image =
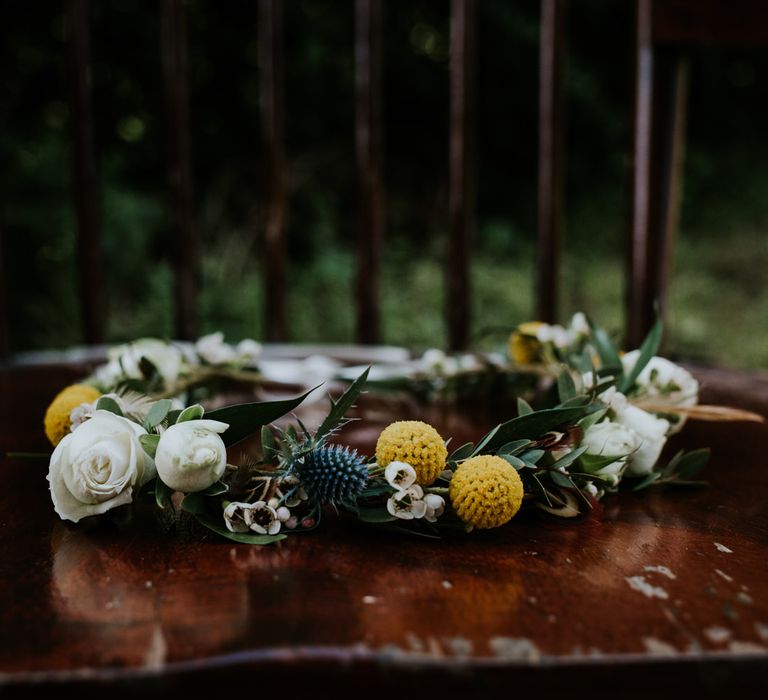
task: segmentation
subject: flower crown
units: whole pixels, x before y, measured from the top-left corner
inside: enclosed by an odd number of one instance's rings
[[[292,413],[315,389],[291,399],[212,407],[213,396],[230,385],[269,379],[260,345],[250,339],[232,347],[217,332],[189,345],[147,339],[110,349],[107,362],[81,383],[65,388],[50,404],[44,419],[46,434],[55,448],[47,461],[52,504],[60,518],[74,522],[143,500],[151,500],[163,511],[186,511],[205,527],[236,542],[267,544],[316,527],[329,506],[348,512],[366,524],[428,536],[504,526],[523,509],[536,508],[563,518],[588,512],[598,500],[630,480],[635,490],[665,484],[691,484],[708,459],[708,449],[679,452],[663,466],[659,459],[669,436],[681,430],[687,418],[723,420],[762,420],[761,416],[723,407],[698,405],[698,383],[688,371],[657,355],[662,329],[658,322],[640,348],[621,355],[605,331],[577,313],[567,327],[536,323],[521,323],[508,338],[507,357],[500,354],[450,356],[433,349],[412,362],[399,362],[385,371],[378,367],[363,369],[331,405],[318,427],[310,429]],[[365,456],[339,442],[339,431],[366,385],[374,390],[404,390],[451,399],[488,376],[505,376],[527,395],[517,398],[517,415],[476,440],[454,448],[433,426],[418,420],[395,421],[380,433],[373,457]],[[259,438],[255,452],[234,464],[228,460],[228,449],[249,437]],[[314,358],[311,367],[337,379],[349,378],[349,371],[327,358]]]

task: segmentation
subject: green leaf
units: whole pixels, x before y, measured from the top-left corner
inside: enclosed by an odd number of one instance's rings
[[[358,518],[363,522],[372,523],[383,523],[396,521],[398,519],[389,513],[385,507],[360,507],[357,511]]]
[[[172,505],[172,496],[173,492],[158,476],[155,481],[155,497],[156,503],[161,510],[163,510]]]
[[[204,408],[197,403],[182,410],[176,419],[175,423],[180,423],[189,421],[202,419],[205,413]]]
[[[101,396],[96,403],[96,410],[105,410],[123,418],[123,413],[118,404],[114,399],[108,396]]]
[[[561,403],[565,402],[577,396],[576,387],[572,376],[569,369],[565,368],[559,373],[557,380],[557,384],[559,399]]]
[[[160,440],[160,435],[150,434],[146,434],[139,436],[139,440],[145,452],[153,459],[155,458],[156,450]]]
[[[515,456],[508,454],[499,454],[500,457],[509,463],[517,470],[523,469],[527,466],[525,462],[521,459]]]
[[[521,397],[517,397],[517,404],[518,416],[524,416],[530,414],[534,412],[534,410],[526,400]]]
[[[229,488],[227,484],[222,481],[218,481],[207,488],[197,493],[207,497],[211,497],[218,496],[227,492],[228,492]]]
[[[265,545],[274,544],[286,538],[286,534],[268,535],[263,535],[247,533],[234,533],[229,531],[224,523],[223,516],[219,520],[205,512],[194,511],[186,509],[184,505],[188,498],[187,496],[182,503],[182,508],[194,514],[197,521],[202,525],[213,532],[232,541],[245,544],[258,545]]]
[[[588,446],[581,446],[571,451],[571,452],[557,460],[548,468],[552,469],[567,468],[570,466],[586,452]]]
[[[271,462],[274,457],[279,454],[279,450],[276,445],[272,431],[266,424],[261,429],[261,443],[264,462]]]
[[[229,424],[229,428],[223,433],[222,437],[226,446],[233,445],[257,431],[263,426],[270,423],[296,408],[315,389],[313,389],[300,396],[285,400],[239,404],[225,407],[208,412],[205,418],[221,421]]]
[[[362,391],[367,380],[370,370],[369,366],[346,390],[336,402],[330,396],[331,410],[314,435],[317,442],[335,430],[339,424],[343,421],[346,414],[353,405]]]
[[[661,477],[663,475],[659,472],[652,472],[649,474],[633,487],[633,491],[638,491],[648,487]]]
[[[614,456],[584,454],[580,456],[580,463],[583,469],[588,473],[594,473],[607,466],[619,460],[623,459],[626,455]]]
[[[502,456],[505,455],[515,455],[525,450],[531,443],[531,441],[526,439],[522,439],[509,442],[498,448],[497,453]]]
[[[169,399],[161,399],[154,403],[147,414],[146,424],[149,428],[153,428],[163,422],[167,416],[172,406],[172,401]]]
[[[520,455],[520,459],[524,461],[528,466],[535,466],[538,461],[546,454],[545,450],[539,449],[532,449],[525,452]]]
[[[449,456],[448,461],[453,461],[455,462],[463,460],[471,456],[474,447],[472,442],[467,442],[458,448]]]
[[[577,488],[570,478],[566,475],[559,471],[555,470],[552,470],[547,472],[548,475],[555,484],[561,487],[570,489],[573,488]]]
[[[604,329],[597,326],[592,326],[592,338],[597,351],[603,366],[608,367],[622,369],[622,364],[621,359],[617,349]]]
[[[587,414],[599,409],[598,405],[593,409],[588,405],[575,407],[546,409],[520,416],[505,423],[500,426],[492,439],[486,447],[489,452],[511,441],[526,438],[530,440],[534,440],[540,437],[545,433],[562,425],[569,425],[576,422]]]
[[[690,480],[706,465],[709,460],[711,452],[710,448],[702,448],[687,453],[679,459],[674,468],[674,474],[680,480]]]
[[[493,438],[498,431],[501,426],[496,426],[480,440],[473,450],[470,456],[474,456],[479,454]]]
[[[658,318],[652,329],[642,344],[640,350],[637,361],[632,369],[623,379],[619,386],[619,391],[626,394],[634,385],[638,377],[651,359],[657,354],[661,341],[663,329],[662,320]]]
[[[585,432],[594,425],[604,418],[609,408],[605,407],[590,414],[578,422],[578,426]]]

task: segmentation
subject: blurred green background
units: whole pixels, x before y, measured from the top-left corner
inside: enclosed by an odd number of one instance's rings
[[[734,367],[768,367],[768,128],[768,49],[703,48],[693,52],[681,228],[672,275],[667,352],[676,357]],[[12,350],[58,347],[80,343],[65,64],[65,33],[61,2],[5,0],[0,28],[0,204]],[[285,137],[289,168],[290,330],[293,341],[351,341],[353,334],[352,299],[356,211],[353,128],[353,2],[292,0],[285,3]],[[174,244],[168,230],[159,4],[152,0],[103,0],[91,3],[95,125],[100,168],[111,342],[146,335],[172,336],[170,259]],[[262,336],[262,147],[259,136],[257,2],[190,0],[188,7],[195,215],[203,243],[202,330],[222,329],[230,339]],[[384,83],[386,219],[382,297],[385,341],[419,348],[445,344],[443,274],[447,226],[448,0],[384,2]],[[623,271],[629,208],[629,162],[633,89],[633,2],[574,0],[569,17],[567,116],[566,220],[562,316],[583,309],[612,330],[622,328]],[[488,327],[509,326],[532,317],[536,223],[537,88],[539,1],[484,0],[477,5],[476,220],[473,245],[474,333],[480,345],[500,340],[484,333]]]

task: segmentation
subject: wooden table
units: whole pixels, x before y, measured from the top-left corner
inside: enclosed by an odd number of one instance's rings
[[[565,693],[564,697],[624,697],[762,695],[768,679],[768,430],[765,425],[690,423],[671,447],[713,446],[714,458],[704,474],[711,487],[607,496],[599,512],[579,521],[560,521],[532,514],[500,530],[438,542],[379,534],[329,516],[318,531],[264,549],[239,545],[184,530],[165,530],[142,512],[124,528],[100,523],[71,527],[57,520],[48,496],[45,470],[3,457],[0,473],[0,695],[26,697],[34,690],[73,690],[86,697],[135,696],[136,692],[166,695],[169,690],[209,690],[218,696],[289,697],[508,697]],[[80,374],[77,368],[30,367],[3,371],[0,448],[36,450],[45,447],[40,419],[51,394]],[[767,378],[700,370],[705,399],[767,412]],[[425,417],[455,439],[476,436],[487,426],[451,411],[434,411]],[[346,438],[369,453],[387,417],[369,409],[366,422],[351,425]]]

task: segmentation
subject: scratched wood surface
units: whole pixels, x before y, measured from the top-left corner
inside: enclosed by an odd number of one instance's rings
[[[759,425],[690,423],[671,448],[712,445],[715,457],[705,473],[711,487],[607,496],[598,512],[578,521],[559,521],[530,513],[506,528],[461,539],[437,542],[378,534],[329,514],[320,530],[267,548],[247,547],[200,534],[181,523],[170,530],[141,510],[130,524],[89,523],[74,528],[57,520],[49,500],[44,470],[2,457],[0,485],[0,695],[21,697],[33,690],[73,690],[85,697],[164,693],[170,690],[247,688],[298,696],[308,683],[320,697],[437,695],[487,697],[516,692],[592,697],[690,696],[719,697],[726,691],[758,696],[768,680],[768,467],[764,454],[768,428]],[[77,369],[29,368],[2,371],[1,450],[44,448],[40,417],[52,393],[81,374]],[[768,379],[700,370],[706,401],[720,400],[767,412]],[[475,421],[450,410],[403,404],[397,417],[423,417],[457,440],[478,436],[492,418],[474,409]],[[393,416],[380,403],[370,402],[344,437],[369,453],[382,426]],[[305,417],[313,421],[320,407],[308,407]]]

